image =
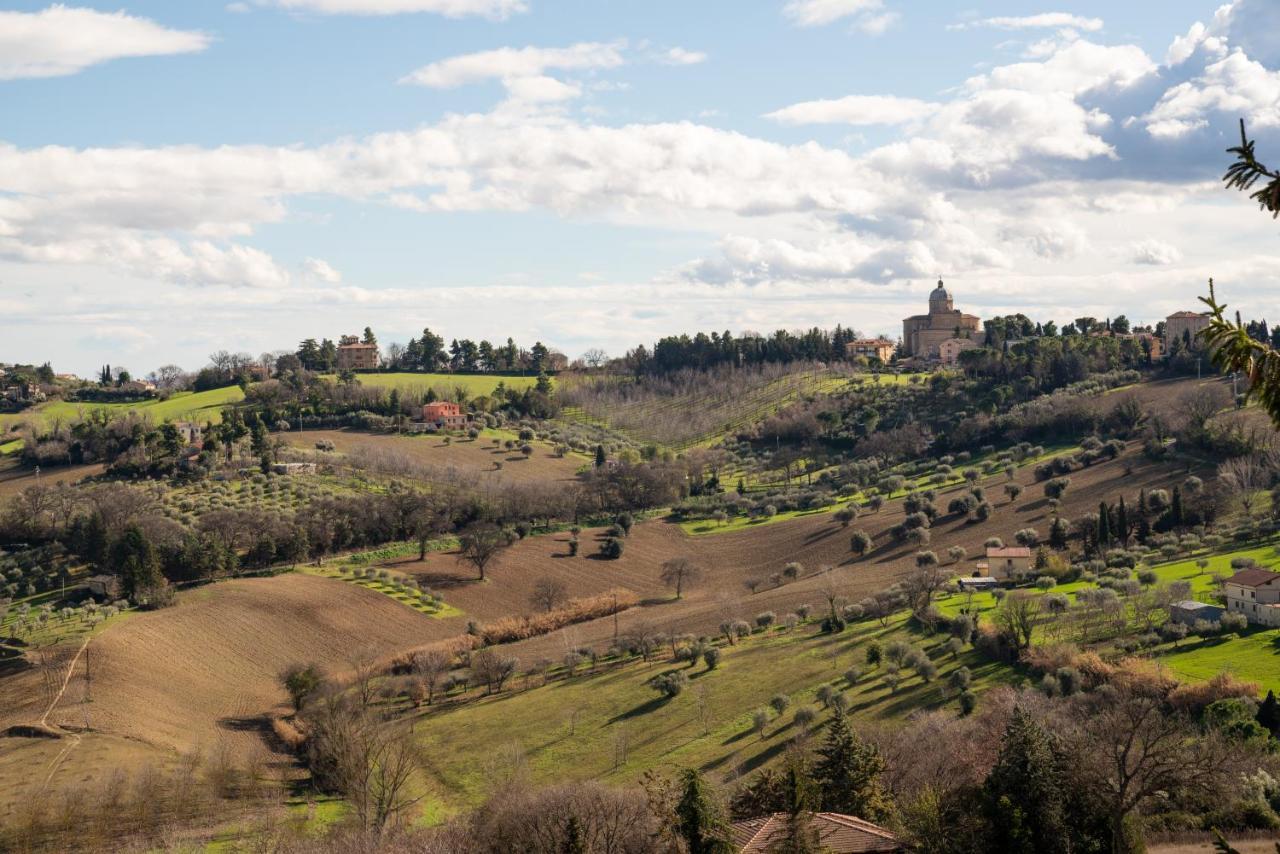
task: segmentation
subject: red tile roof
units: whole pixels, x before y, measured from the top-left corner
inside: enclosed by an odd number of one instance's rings
[[[903,849],[894,833],[856,817],[833,813],[813,813],[810,824],[818,836],[823,850],[832,854],[863,854],[867,852],[897,852]],[[784,839],[787,832],[789,816],[785,813],[776,813],[769,816],[732,823],[731,829],[734,845],[743,854],[757,854],[771,850]]]
[[[1280,573],[1273,572],[1259,567],[1251,567],[1239,571],[1226,582],[1250,588],[1263,586],[1280,580]]]
[[[1002,548],[988,548],[985,555],[989,558],[993,557],[1002,558],[1028,558],[1032,555],[1029,547],[1004,547]]]

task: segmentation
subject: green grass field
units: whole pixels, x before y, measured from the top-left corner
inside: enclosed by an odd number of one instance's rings
[[[164,400],[151,400],[134,403],[109,403],[53,401],[30,410],[28,417],[47,423],[55,419],[71,421],[92,411],[104,410],[114,415],[130,412],[146,415],[155,423],[167,421],[191,420],[202,424],[206,422],[220,423],[222,407],[243,401],[243,392],[237,385],[203,392],[179,392]]]
[[[1258,683],[1263,690],[1280,690],[1280,630],[1251,626],[1241,634],[1204,638],[1192,637],[1176,644],[1166,643],[1150,648],[1147,653],[1157,658],[1179,677],[1193,681],[1205,680],[1223,672],[1229,672],[1242,679]],[[1202,570],[1194,558],[1152,566],[1160,585],[1182,580],[1190,583],[1192,599],[1213,603],[1214,575],[1229,576],[1235,572],[1230,565],[1233,558],[1245,557],[1275,571],[1280,565],[1280,557],[1275,543],[1231,552],[1204,556],[1209,565]],[[989,591],[972,594],[954,594],[941,597],[936,604],[944,614],[955,615],[966,607],[990,619],[997,602]],[[1094,585],[1084,580],[1056,586],[1050,591],[1074,597],[1075,592]],[[1028,588],[1029,593],[1043,595],[1034,588]]]
[[[818,687],[827,683],[846,693],[851,715],[864,720],[894,719],[916,709],[955,705],[955,694],[946,687],[949,674],[960,666],[970,667],[976,692],[1022,678],[1014,671],[980,659],[971,649],[954,659],[940,648],[946,636],[920,637],[906,628],[904,613],[884,627],[873,621],[858,622],[840,636],[819,635],[816,619],[791,630],[775,629],[756,634],[732,647],[722,646],[723,657],[717,670],[673,664],[669,660],[628,664],[593,675],[586,673],[541,685],[531,676],[532,688],[516,681],[510,693],[426,711],[416,727],[430,756],[431,781],[446,803],[445,813],[481,801],[517,756],[523,756],[535,782],[544,784],[571,779],[594,779],[613,783],[634,782],[647,770],[692,767],[722,779],[752,772],[781,756],[788,742],[799,733],[793,721],[794,709],[807,705],[819,710],[818,726],[829,717],[814,698]],[[927,684],[913,674],[891,693],[873,670],[851,688],[842,675],[850,666],[865,665],[865,646],[871,641],[910,640],[926,650],[938,666],[938,676]],[[679,668],[689,676],[689,685],[679,696],[666,701],[646,684],[653,675]],[[788,696],[791,706],[780,716],[772,715],[762,739],[753,729],[752,714],[779,693]]]
[[[510,389],[523,390],[536,384],[536,376],[459,375],[435,373],[362,373],[357,376],[361,385],[380,388],[397,389],[401,391],[424,391],[429,388],[451,393],[457,387],[465,388],[469,397],[490,395],[500,382]]]

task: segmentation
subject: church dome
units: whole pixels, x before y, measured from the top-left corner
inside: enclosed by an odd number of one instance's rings
[[[953,304],[951,296],[945,288],[942,280],[940,278],[936,288],[930,293],[929,302],[931,311],[936,310],[944,310],[948,311],[952,309]]]

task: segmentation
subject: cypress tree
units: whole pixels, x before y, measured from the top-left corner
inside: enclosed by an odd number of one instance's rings
[[[1182,498],[1180,489],[1176,484],[1172,491],[1170,510],[1170,521],[1175,528],[1182,528],[1184,523]]]
[[[1130,529],[1127,509],[1124,497],[1122,494],[1119,500],[1116,523],[1116,533],[1122,544],[1127,545]]]
[[[787,832],[785,837],[770,849],[777,854],[819,854],[822,850],[822,845],[817,833],[811,824],[812,812],[815,806],[816,799],[812,783],[798,761],[792,761],[786,774],[784,788],[787,805]]]
[[[685,842],[689,854],[732,854],[734,848],[729,842],[728,829],[702,776],[695,769],[687,769],[682,774],[682,795],[675,809],[677,832]]]
[[[857,816],[872,821],[882,820],[888,812],[888,802],[879,780],[885,765],[876,747],[861,740],[852,730],[844,713],[837,708],[832,718],[823,746],[817,751],[819,757],[814,768],[814,780],[818,788],[821,805],[824,810]]]
[[[1112,536],[1110,522],[1110,514],[1108,506],[1104,500],[1099,506],[1097,529],[1097,537],[1098,543],[1100,550],[1111,544]]]
[[[604,466],[607,460],[606,454],[603,445],[597,445],[595,452],[595,467],[600,468]]]
[[[580,819],[575,815],[571,815],[567,820],[565,826],[563,854],[587,854],[588,849],[584,839]]]
[[[1273,690],[1269,690],[1265,699],[1259,706],[1256,719],[1259,724],[1268,730],[1273,738],[1280,738],[1280,705]]]
[[[1019,708],[1015,708],[1005,733],[999,757],[983,786],[983,805],[990,833],[989,850],[1020,854],[1049,854],[1064,851],[1069,831],[1065,820],[1063,798],[1064,785],[1051,739],[1031,717]]]

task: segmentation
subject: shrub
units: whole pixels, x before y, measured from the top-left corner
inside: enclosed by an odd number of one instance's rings
[[[761,613],[756,616],[755,621],[757,626],[763,629],[767,629],[775,623],[776,619],[776,615],[771,611],[767,611]]]
[[[855,666],[848,669],[844,672],[843,676],[850,686],[856,685],[862,679],[865,674],[865,669],[860,666]]]
[[[872,539],[868,533],[862,530],[857,530],[851,536],[850,545],[851,551],[855,554],[860,556],[865,554],[870,550],[872,543]]]
[[[793,720],[796,726],[803,730],[807,730],[817,718],[817,711],[810,706],[803,706],[797,708],[793,714]]]
[[[789,696],[782,694],[776,694],[770,699],[769,703],[770,707],[774,710],[777,715],[783,714],[790,704]]]
[[[762,739],[769,720],[769,715],[767,711],[763,709],[758,709],[753,712],[752,718],[753,722],[753,729],[757,734]]]
[[[601,545],[599,553],[603,558],[612,560],[620,558],[623,553],[623,543],[619,538],[613,537],[608,537]]]
[[[667,699],[677,697],[687,685],[687,676],[681,671],[671,671],[656,676],[649,680],[649,685]]]
[[[717,668],[721,659],[721,651],[715,647],[709,647],[703,653],[703,660],[708,670],[712,670]]]
[[[1037,578],[1035,584],[1038,589],[1045,591],[1049,590],[1056,586],[1057,581],[1054,577],[1045,575]]]
[[[477,628],[476,634],[488,645],[507,643],[547,634],[563,627],[611,615],[616,610],[620,612],[638,604],[638,598],[635,593],[619,588],[594,596],[571,599],[561,607],[532,617],[505,617]]]
[[[1247,618],[1243,614],[1235,612],[1228,612],[1223,614],[1219,621],[1222,633],[1239,633],[1247,628]]]
[[[1061,499],[1070,485],[1070,478],[1053,478],[1044,484],[1044,494],[1047,498],[1056,499]]]
[[[971,691],[966,690],[959,695],[959,702],[962,716],[969,716],[976,709],[977,701],[976,695]]]

